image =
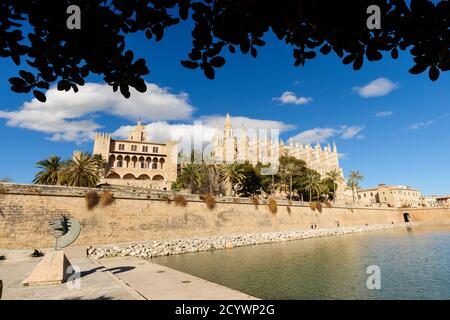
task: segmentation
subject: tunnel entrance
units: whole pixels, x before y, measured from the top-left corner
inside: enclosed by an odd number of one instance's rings
[[[403,213],[404,222],[410,222],[410,214],[408,213]]]

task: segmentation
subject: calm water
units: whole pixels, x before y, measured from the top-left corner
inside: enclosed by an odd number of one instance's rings
[[[157,263],[209,280],[263,299],[450,299],[450,227],[416,227],[409,229],[397,229],[323,238],[310,239],[208,252],[170,256],[152,259]],[[366,281],[369,276],[366,271],[369,265],[378,265],[381,271],[381,290],[367,290]]]

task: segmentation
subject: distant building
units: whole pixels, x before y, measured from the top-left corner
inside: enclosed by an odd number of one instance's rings
[[[434,195],[430,196],[421,196],[420,199],[420,205],[423,207],[435,207],[439,206],[439,205],[437,201],[436,196],[432,196]]]
[[[170,190],[172,182],[176,181],[177,175],[177,166],[176,161],[177,147],[177,142],[173,141],[168,141],[164,144],[151,142],[145,130],[145,126],[139,120],[137,125],[130,131],[126,140],[113,140],[110,134],[100,133],[96,134],[93,153],[101,155],[109,164],[110,169],[105,178],[101,179],[101,183],[108,183],[114,185],[125,185]]]
[[[438,206],[446,207],[450,207],[450,195],[445,195],[441,196],[435,196],[436,200],[438,204]]]
[[[359,204],[370,206],[377,206],[400,207],[404,206],[415,207],[419,207],[421,203],[420,198],[421,198],[421,194],[420,190],[407,186],[395,185],[389,186],[384,184],[380,184],[377,188],[362,189],[358,190],[358,200]]]

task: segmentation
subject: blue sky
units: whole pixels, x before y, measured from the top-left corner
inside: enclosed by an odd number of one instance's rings
[[[183,68],[178,61],[186,58],[191,46],[188,28],[183,24],[168,31],[160,43],[150,42],[139,36],[129,37],[128,48],[135,50],[135,56],[146,58],[151,73],[144,78],[152,87],[144,96],[136,93],[127,101],[112,93],[112,89],[101,84],[101,78],[91,76],[83,94],[61,93],[50,94],[48,105],[36,102],[31,95],[10,93],[8,78],[17,74],[17,68],[12,62],[4,59],[0,59],[0,134],[3,146],[0,161],[0,178],[9,177],[16,182],[29,183],[37,170],[35,162],[55,153],[67,158],[76,149],[92,151],[92,133],[97,130],[121,134],[141,116],[146,123],[159,121],[149,127],[151,137],[160,138],[170,130],[179,130],[200,119],[209,124],[222,121],[226,111],[251,125],[272,126],[276,125],[282,127],[282,138],[286,140],[291,137],[300,142],[336,142],[341,156],[340,163],[346,174],[355,169],[360,170],[365,177],[361,186],[368,187],[380,183],[409,185],[419,188],[426,194],[450,194],[450,144],[449,73],[443,73],[437,82],[431,82],[425,74],[415,76],[407,73],[413,62],[410,54],[404,51],[396,61],[389,57],[378,62],[366,62],[361,70],[355,73],[350,66],[343,65],[335,55],[321,56],[300,68],[293,66],[292,50],[268,33],[266,46],[260,49],[256,59],[238,53],[234,55],[225,54],[228,63],[217,71],[215,81],[207,80],[200,71]]]

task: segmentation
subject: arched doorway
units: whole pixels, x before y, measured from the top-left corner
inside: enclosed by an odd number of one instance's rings
[[[153,176],[152,180],[156,181],[160,181],[164,180],[164,177],[161,175],[157,175]]]
[[[407,213],[403,213],[404,222],[410,222],[410,214],[406,212]]]

